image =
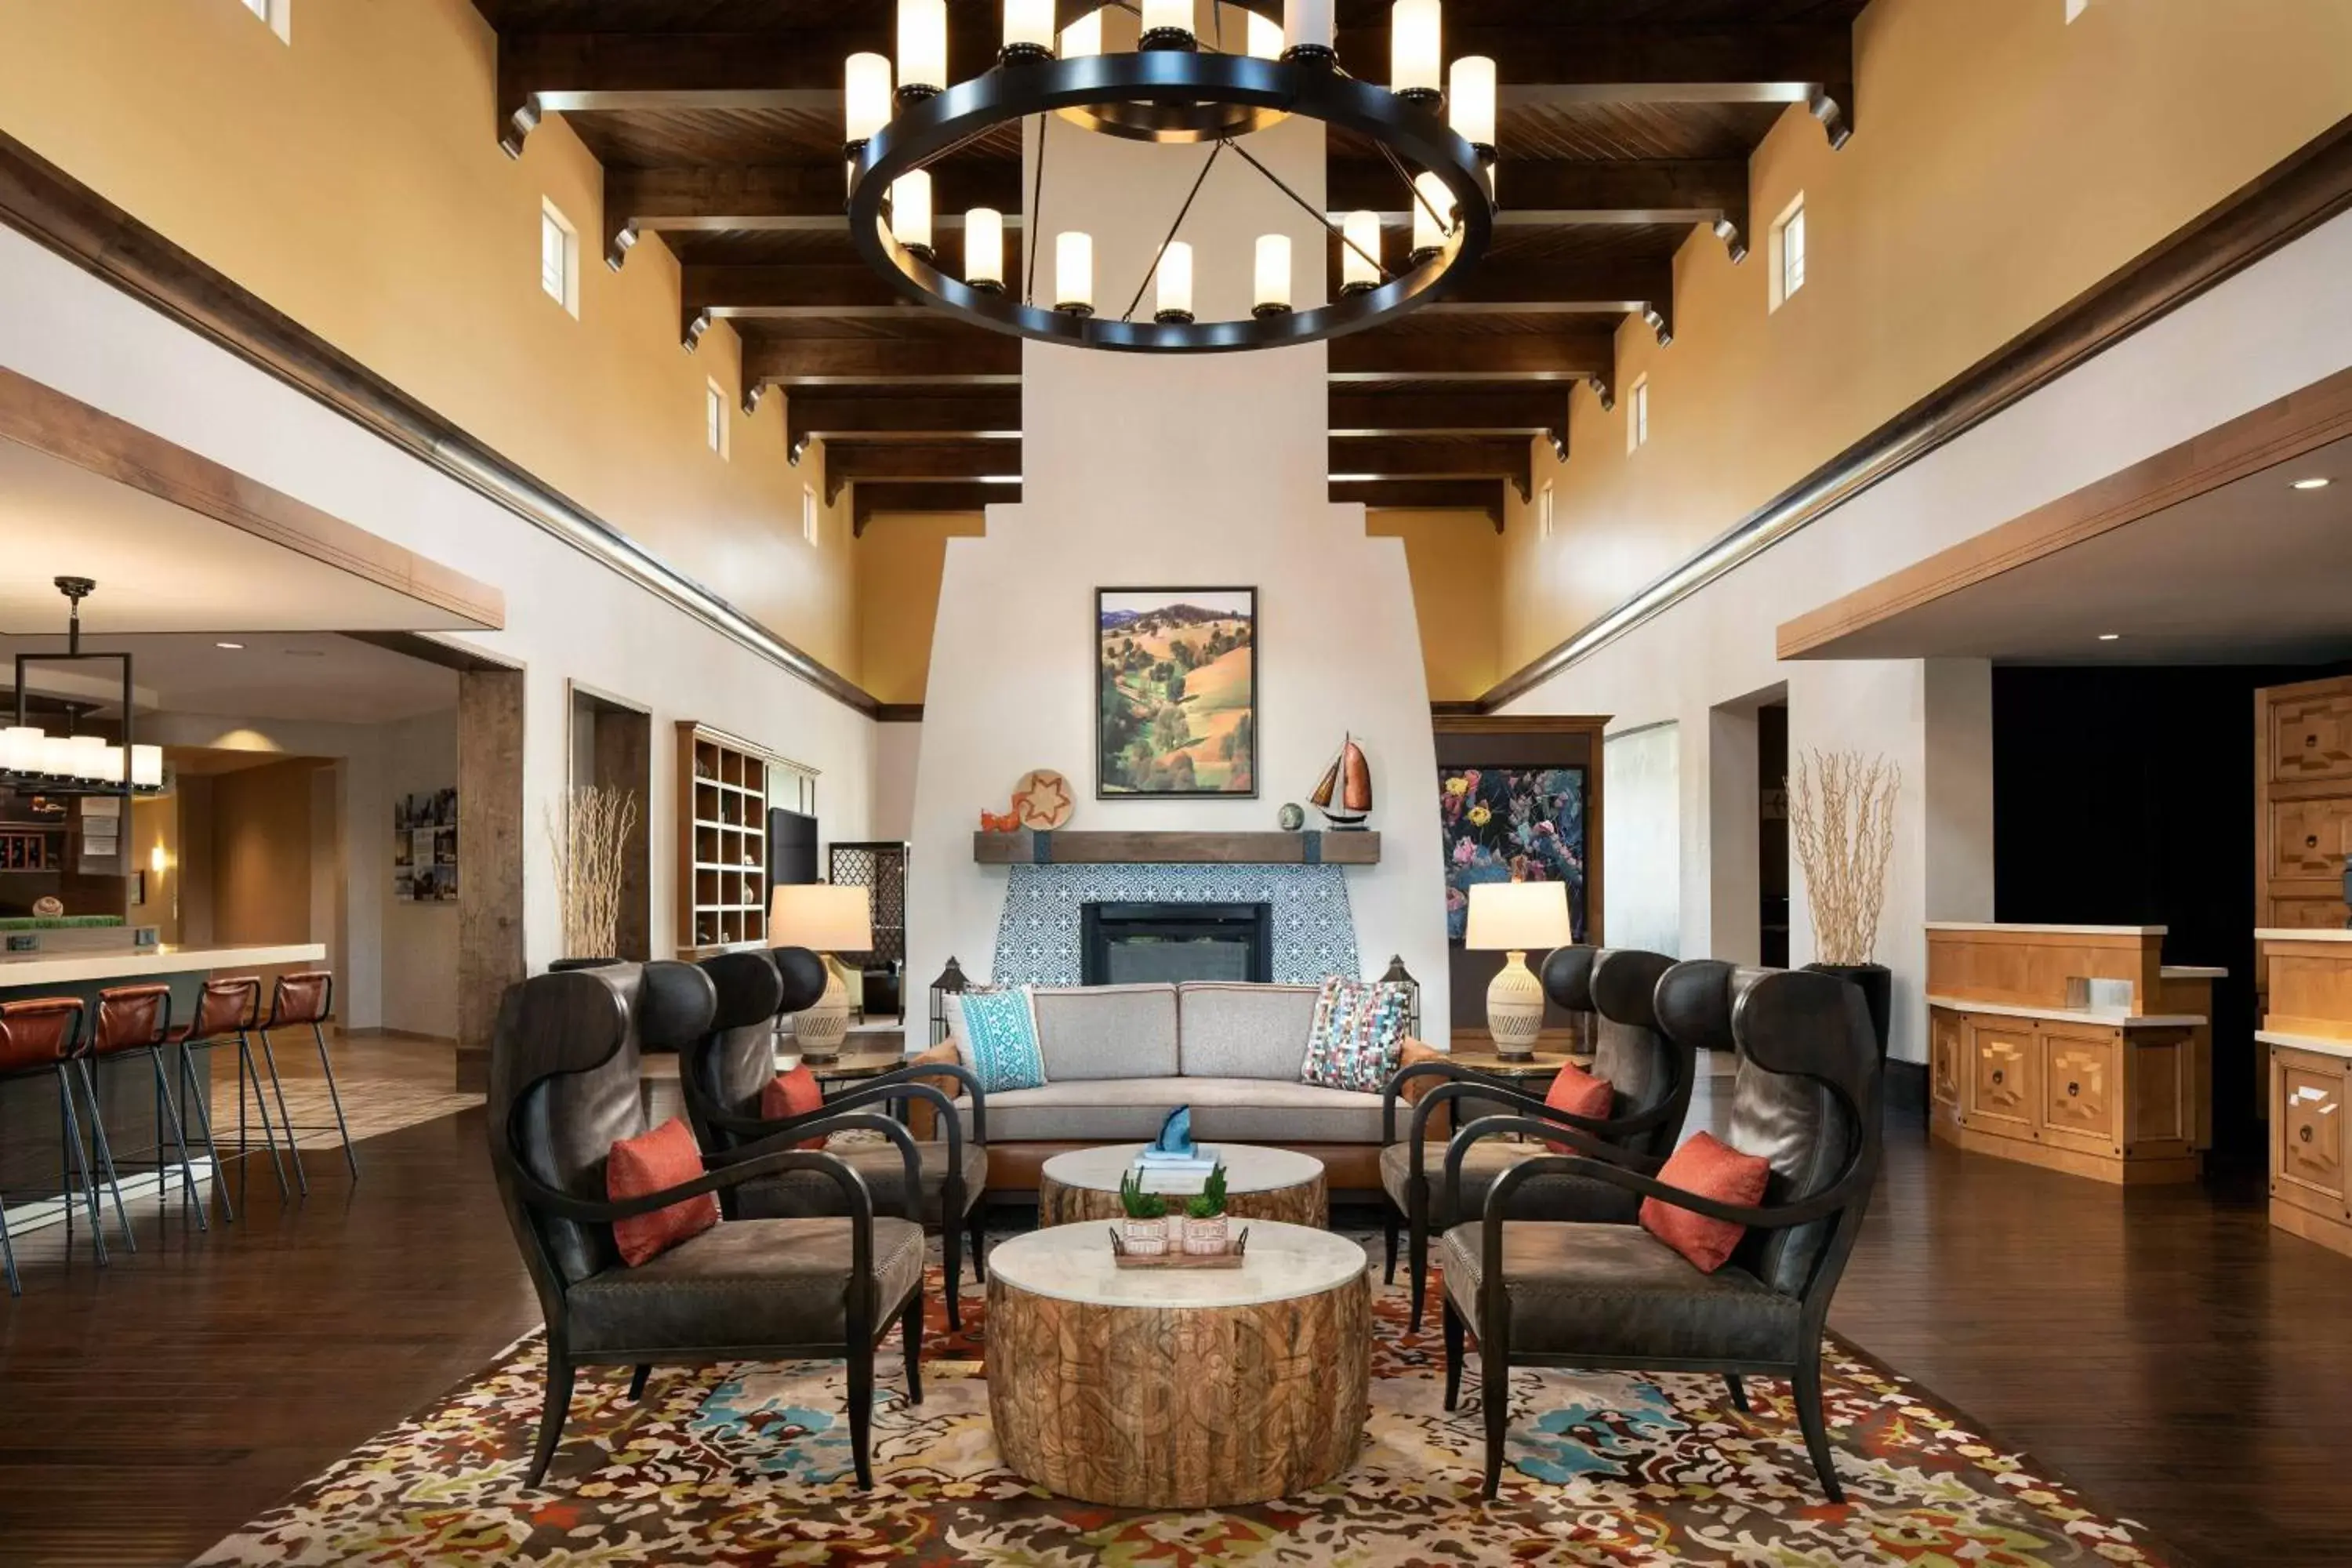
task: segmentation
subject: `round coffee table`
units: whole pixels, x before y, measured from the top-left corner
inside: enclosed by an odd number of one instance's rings
[[[1226,1167],[1228,1214],[1238,1219],[1269,1219],[1319,1228],[1328,1222],[1325,1169],[1321,1160],[1291,1151],[1249,1144],[1222,1143],[1213,1146]],[[1128,1143],[1066,1152],[1050,1157],[1041,1168],[1038,1191],[1041,1226],[1121,1218],[1120,1184],[1144,1143]],[[1185,1176],[1147,1188],[1176,1199],[1200,1193],[1204,1177]]]
[[[1118,1268],[1105,1226],[1064,1225],[1016,1237],[992,1248],[989,1263],[986,1373],[994,1433],[1008,1468],[1057,1494],[1118,1508],[1228,1507],[1290,1495],[1328,1480],[1351,1464],[1360,1446],[1369,1405],[1370,1298],[1368,1258],[1360,1244],[1314,1227],[1251,1220],[1244,1266],[1235,1269]]]

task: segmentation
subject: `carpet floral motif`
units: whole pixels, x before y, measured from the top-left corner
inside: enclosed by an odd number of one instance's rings
[[[840,1366],[824,1363],[657,1370],[641,1403],[628,1402],[626,1369],[583,1373],[564,1446],[544,1488],[520,1484],[541,1404],[543,1346],[534,1334],[438,1405],[371,1442],[200,1558],[201,1564],[820,1564],[976,1562],[1047,1568],[1095,1564],[1181,1568],[1546,1563],[1633,1565],[1696,1563],[1801,1568],[1884,1563],[1924,1568],[2033,1568],[2046,1564],[2162,1564],[2139,1526],[2101,1515],[2070,1489],[1861,1352],[1832,1343],[1825,1388],[1847,1505],[1827,1504],[1808,1464],[1785,1384],[1751,1378],[1746,1415],[1715,1377],[1522,1370],[1512,1375],[1512,1435],[1500,1500],[1479,1500],[1483,1442],[1475,1356],[1458,1413],[1444,1413],[1439,1335],[1409,1331],[1402,1290],[1376,1288],[1372,1403],[1366,1447],[1356,1468],[1326,1487],[1268,1505],[1178,1513],[1113,1510],[1053,1498],[1002,1468],[988,1425],[982,1301],[968,1299],[961,1335],[945,1330],[934,1270],[922,1405],[908,1405],[895,1353],[878,1363],[873,1492],[853,1486]]]

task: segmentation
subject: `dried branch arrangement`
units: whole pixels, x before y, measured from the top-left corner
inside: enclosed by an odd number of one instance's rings
[[[593,785],[574,787],[562,801],[550,804],[547,826],[554,851],[565,955],[576,957],[616,957],[624,874],[624,848],[637,821],[637,802],[633,791]]]
[[[1902,773],[1882,755],[1865,756],[1858,752],[1811,752],[1801,757],[1789,800],[1790,828],[1812,912],[1819,962],[1843,966],[1872,963],[1885,893],[1885,871],[1892,851],[1895,807]]]

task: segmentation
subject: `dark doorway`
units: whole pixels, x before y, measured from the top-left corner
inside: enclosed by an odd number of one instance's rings
[[[1789,769],[1789,710],[1785,702],[1765,704],[1758,709],[1759,963],[1767,968],[1787,968],[1790,956],[1790,925],[1787,776]]]

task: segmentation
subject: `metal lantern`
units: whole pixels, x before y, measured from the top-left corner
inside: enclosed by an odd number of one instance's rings
[[[929,1011],[929,1045],[936,1046],[948,1037],[948,998],[951,995],[960,995],[967,990],[969,982],[957,959],[950,955],[941,973],[930,986]]]
[[[1402,984],[1409,987],[1407,1035],[1415,1039],[1421,1038],[1422,1020],[1422,994],[1419,982],[1406,970],[1402,955],[1392,955],[1388,968],[1381,978],[1382,984]]]

